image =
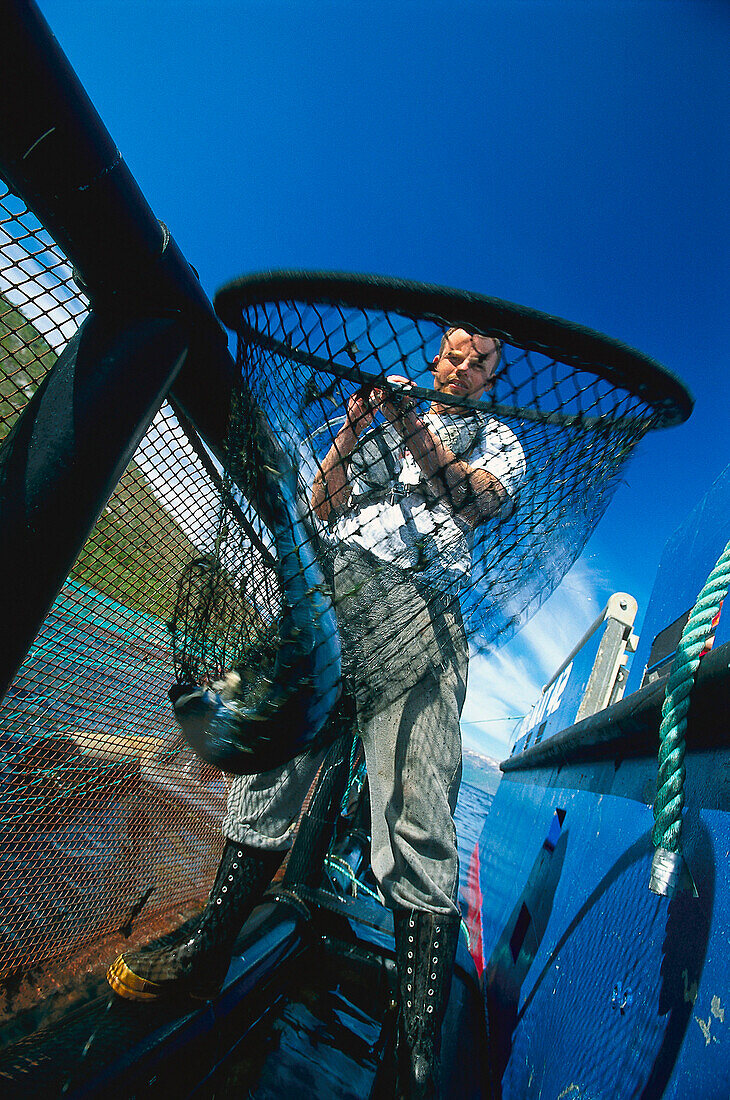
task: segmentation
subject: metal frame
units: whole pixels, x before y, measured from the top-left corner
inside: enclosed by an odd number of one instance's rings
[[[222,453],[235,370],[224,333],[194,272],[163,225],[157,221],[34,1],[7,0],[0,13],[4,58],[0,73],[0,95],[6,104],[16,101],[18,87],[23,87],[23,108],[6,115],[0,140],[0,174],[34,213],[73,264],[93,311],[29,402],[0,450],[0,529],[3,533],[0,563],[6,582],[0,594],[3,642],[0,648],[0,697],[5,693],[122,471],[173,383],[176,400],[216,454]]]
[[[584,718],[559,733],[504,760],[499,766],[503,773],[529,771],[546,767],[564,767],[589,761],[611,761],[644,756],[655,757],[659,746],[658,730],[666,688],[666,677],[646,686],[602,710]],[[705,655],[701,663],[693,691],[692,707],[688,715],[687,744],[689,752],[717,749],[727,743],[726,728],[722,717],[730,707],[730,679],[727,674],[730,661],[730,642]],[[592,782],[592,773],[589,769],[583,776],[586,786]]]
[[[625,678],[621,673],[626,653],[635,651],[638,638],[631,632],[639,605],[633,597],[626,593],[615,593],[610,597],[603,614],[603,618],[593,628],[598,628],[602,620],[606,625],[586,689],[576,715],[576,722],[596,713],[621,698]]]
[[[557,708],[557,703],[550,698],[551,689],[560,690],[561,685],[557,683],[576,658],[601,628],[605,626],[574,720],[576,723],[618,701],[622,696],[627,677],[625,663],[627,654],[635,651],[638,638],[631,632],[638,608],[636,600],[629,593],[619,592],[611,596],[602,612],[594,621],[542,689],[540,696],[515,734],[512,750],[513,755],[518,752],[517,747],[527,731],[524,742],[519,750],[520,754],[541,743],[548,718]],[[555,736],[554,731],[547,736]]]
[[[691,413],[694,401],[684,384],[652,358],[621,342],[596,331],[555,316],[492,297],[441,286],[380,276],[333,272],[281,270],[244,276],[228,283],[214,295],[217,315],[232,329],[245,335],[248,327],[242,319],[242,308],[281,300],[343,305],[366,310],[385,310],[413,318],[430,319],[438,323],[463,324],[500,337],[513,346],[535,351],[596,375],[630,392],[657,410],[652,428],[667,427],[683,422]]]

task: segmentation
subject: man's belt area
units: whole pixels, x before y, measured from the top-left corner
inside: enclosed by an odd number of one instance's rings
[[[419,597],[426,602],[432,615],[439,616],[450,612],[454,617],[456,626],[463,634],[464,626],[460,602],[460,584],[450,584],[445,587],[440,587],[420,576],[419,571],[412,568],[404,568],[377,556],[370,550],[343,541],[336,548],[336,556],[341,562],[350,559],[366,567],[373,578],[380,577],[379,585],[384,585],[387,590],[403,585],[410,586]],[[376,598],[380,589],[368,589],[368,598]],[[439,579],[443,582],[442,574]]]

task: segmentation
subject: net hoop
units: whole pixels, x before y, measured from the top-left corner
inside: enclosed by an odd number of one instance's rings
[[[581,370],[586,370],[638,397],[656,411],[651,423],[653,429],[672,427],[687,421],[695,402],[686,386],[656,360],[620,341],[576,323],[500,299],[447,287],[375,275],[293,270],[279,270],[242,276],[224,285],[214,297],[217,316],[228,327],[245,338],[266,339],[266,335],[248,326],[241,316],[242,308],[282,300],[338,304],[369,310],[389,310],[409,318],[444,322],[454,327],[463,324],[497,337],[522,350],[539,352]],[[480,405],[489,409],[488,401]]]

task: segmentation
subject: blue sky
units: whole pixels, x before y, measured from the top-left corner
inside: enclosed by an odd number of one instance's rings
[[[273,267],[329,268],[397,275],[474,290],[561,315],[616,336],[657,358],[688,383],[698,402],[688,425],[647,438],[576,569],[523,633],[493,661],[474,660],[464,724],[465,742],[502,757],[511,724],[493,719],[522,712],[614,590],[628,590],[640,601],[639,626],[661,550],[669,534],[728,461],[725,325],[730,277],[727,60],[730,41],[730,5],[712,0],[348,0],[198,0],[41,0],[41,8],[158,217],[166,222],[210,293],[239,273]]]

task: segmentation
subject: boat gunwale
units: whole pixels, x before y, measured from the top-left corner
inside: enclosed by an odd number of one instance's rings
[[[669,674],[643,687],[609,707],[568,727],[546,740],[502,761],[499,768],[506,775],[547,767],[556,767],[585,762],[657,755],[659,746],[659,723]],[[687,718],[686,745],[688,752],[730,747],[730,735],[718,742],[716,717],[730,709],[730,641],[707,653],[701,660],[692,694],[692,701]]]

